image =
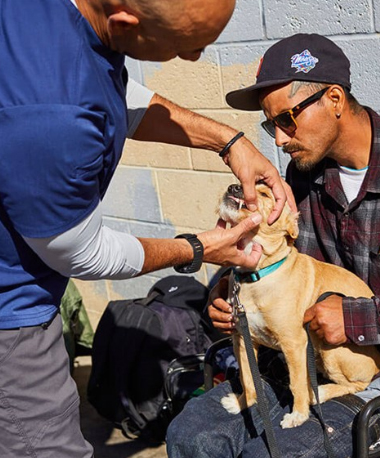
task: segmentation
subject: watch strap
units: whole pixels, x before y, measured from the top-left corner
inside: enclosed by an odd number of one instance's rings
[[[204,248],[202,244],[198,238],[195,234],[180,234],[174,238],[181,238],[185,239],[189,242],[193,249],[193,253],[194,255],[193,259],[191,263],[174,266],[175,271],[179,273],[193,273],[199,271],[202,265],[203,260]]]

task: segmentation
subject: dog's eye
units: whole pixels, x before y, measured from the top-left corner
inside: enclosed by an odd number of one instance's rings
[[[267,193],[263,192],[259,192],[260,196],[264,197],[265,198],[270,198],[270,197]]]

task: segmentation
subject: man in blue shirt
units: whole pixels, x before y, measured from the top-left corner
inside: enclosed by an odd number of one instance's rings
[[[94,451],[80,433],[77,391],[69,373],[57,311],[69,277],[88,279],[123,279],[175,265],[180,271],[189,272],[197,270],[203,261],[218,264],[255,265],[260,254],[257,250],[247,255],[238,248],[238,241],[260,221],[256,214],[230,231],[222,227],[197,235],[170,240],[144,239],[110,230],[102,225],[101,202],[117,165],[127,135],[140,140],[163,142],[223,152],[223,158],[243,184],[249,208],[254,209],[255,202],[254,181],[264,178],[272,187],[279,201],[272,219],[279,215],[287,196],[277,171],[247,140],[231,128],[190,112],[142,88],[132,91],[124,63],[124,54],[138,59],[166,61],[177,56],[194,61],[199,58],[203,49],[217,38],[232,14],[235,0],[190,1],[148,0],[33,0],[0,0],[1,18],[0,45],[0,156],[0,358],[2,366],[0,380],[0,455],[8,457],[90,457]],[[128,117],[126,102],[126,86],[129,93],[136,93],[145,113],[140,122]],[[165,118],[157,114],[157,106],[165,109],[169,116]]]

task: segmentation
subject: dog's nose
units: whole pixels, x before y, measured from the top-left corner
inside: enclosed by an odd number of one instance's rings
[[[243,193],[241,185],[235,184],[233,184],[228,187],[228,193],[236,197],[243,198]]]

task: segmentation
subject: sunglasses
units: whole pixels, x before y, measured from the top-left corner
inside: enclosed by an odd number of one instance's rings
[[[261,125],[264,129],[271,137],[275,138],[276,125],[279,128],[288,135],[293,134],[296,130],[298,126],[295,118],[299,112],[309,105],[322,98],[322,97],[329,87],[324,88],[316,93],[295,106],[295,107],[284,112],[275,117],[271,120],[267,120],[261,123]]]

